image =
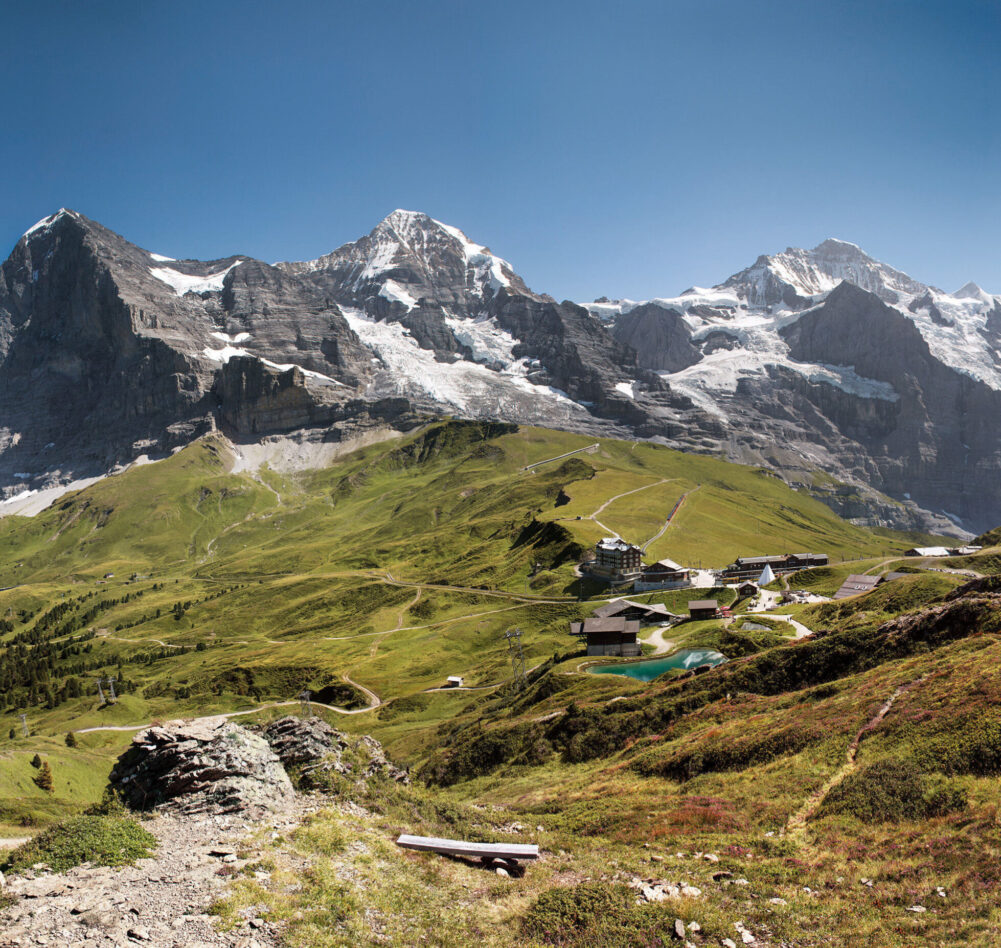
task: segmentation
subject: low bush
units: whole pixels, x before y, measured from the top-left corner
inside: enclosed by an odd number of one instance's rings
[[[38,863],[47,864],[53,871],[62,872],[84,862],[106,866],[121,866],[151,855],[157,840],[134,819],[129,817],[93,814],[87,814],[71,818],[53,826],[8,854],[2,866],[4,871],[21,872]]]
[[[837,814],[851,816],[865,822],[894,822],[902,820],[921,820],[945,815],[966,808],[966,794],[943,778],[922,773],[904,761],[888,759],[872,763],[852,774],[827,794],[818,813],[819,817]]]
[[[656,948],[672,944],[671,923],[674,911],[666,905],[647,904],[637,907],[633,894],[624,885],[601,882],[583,882],[571,887],[558,887],[543,891],[536,899],[522,920],[522,934],[532,943],[557,946],[577,946],[581,948],[604,948],[611,945]]]

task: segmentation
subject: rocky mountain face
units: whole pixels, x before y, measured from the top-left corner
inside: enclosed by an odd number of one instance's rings
[[[404,431],[426,416],[445,413],[640,438],[771,467],[848,515],[874,523],[942,529],[952,522],[975,530],[1001,521],[1001,460],[996,407],[1001,385],[1001,301],[970,284],[951,295],[919,283],[840,240],[764,258],[711,290],[693,288],[675,299],[574,304],[531,291],[508,263],[455,228],[415,212],[394,211],[369,234],[313,261],[269,264],[241,255],[213,261],[176,261],[144,250],[74,211],[62,210],[29,229],[0,270],[0,488],[8,498],[115,469],[145,455],[162,454],[217,426],[235,439],[254,441],[276,432],[308,431],[329,441],[387,425]],[[847,483],[836,486],[818,470]]]

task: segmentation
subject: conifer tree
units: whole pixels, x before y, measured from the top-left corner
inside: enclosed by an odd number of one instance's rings
[[[39,772],[34,781],[38,787],[47,792],[52,793],[54,788],[51,770],[48,762],[43,762]]]

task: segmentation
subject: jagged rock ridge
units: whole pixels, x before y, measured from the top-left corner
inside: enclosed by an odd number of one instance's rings
[[[901,526],[943,526],[921,508],[947,512],[968,527],[982,528],[1001,521],[1001,451],[995,399],[1001,388],[1001,302],[971,283],[952,295],[922,284],[839,240],[763,258],[709,291],[695,288],[674,299],[577,305],[531,291],[509,264],[456,229],[417,212],[394,211],[366,236],[313,261],[270,265],[243,255],[208,262],[172,260],[142,249],[76,212],[63,210],[39,222],[21,238],[0,272],[0,487],[8,496],[108,471],[141,455],[165,452],[219,425],[232,437],[251,441],[272,432],[312,428],[338,438],[372,426],[411,427],[424,415],[446,413],[657,440],[670,445],[769,466],[820,495],[846,516]],[[818,469],[856,486],[844,491],[813,484]]]

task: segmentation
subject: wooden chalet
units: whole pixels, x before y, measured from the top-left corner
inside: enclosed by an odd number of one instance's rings
[[[637,620],[642,624],[666,623],[678,617],[667,610],[666,606],[658,603],[650,604],[637,603],[626,599],[620,599],[606,604],[595,609],[594,618],[623,618],[627,620]]]
[[[641,647],[637,639],[640,625],[639,621],[620,618],[589,618],[581,622],[572,622],[570,628],[571,634],[586,639],[587,655],[633,657],[641,655]]]
[[[797,571],[803,569],[829,565],[829,558],[827,554],[807,553],[739,557],[722,571],[721,579],[735,581],[757,579],[768,566],[775,575]]]
[[[759,587],[755,582],[748,580],[741,583],[737,586],[737,592],[738,598],[744,599],[754,597],[759,591]]]
[[[697,600],[688,602],[688,610],[691,619],[711,619],[716,618],[719,612],[719,607],[718,600]]]
[[[683,588],[692,585],[691,571],[668,559],[663,559],[655,563],[643,566],[640,577],[634,582],[634,591],[638,592],[662,589]]]

